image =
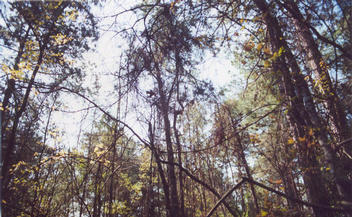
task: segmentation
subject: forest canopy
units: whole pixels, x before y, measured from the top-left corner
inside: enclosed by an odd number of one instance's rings
[[[0,216],[47,217],[63,216],[112,217],[142,216],[147,217],[208,217],[212,216],[257,217],[261,216],[274,217],[352,217],[352,3],[347,0],[214,0],[61,1],[0,1],[0,56],[1,60],[0,87],[0,167]]]

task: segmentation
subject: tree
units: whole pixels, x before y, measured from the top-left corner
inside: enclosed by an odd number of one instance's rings
[[[295,1],[265,0],[243,1],[143,1],[130,6],[103,2],[114,14],[100,16],[99,6],[86,2],[23,2],[1,3],[1,29],[0,33],[4,74],[0,80],[0,90],[3,96],[2,133],[5,155],[4,170],[5,214],[11,216],[185,216],[310,216],[350,216],[351,194],[351,108],[350,43],[350,7],[343,1]],[[86,67],[81,54],[92,46],[98,32],[115,33],[109,45],[121,45],[116,70],[109,72],[98,65],[94,86],[83,89]],[[63,95],[81,97],[89,106],[78,110],[84,112],[76,149],[69,145],[70,141],[59,141],[63,131],[58,130],[52,115],[69,103]],[[214,86],[210,80],[201,80],[199,68],[201,62],[225,52],[242,80],[237,80],[226,88]],[[107,78],[115,84],[106,98],[99,94],[98,81]],[[111,21],[108,31],[99,29]],[[90,11],[99,16],[94,18]]]
[[[3,23],[2,30],[2,44],[8,51],[8,55],[3,56],[4,63],[2,67],[7,76],[2,77],[2,82],[7,87],[2,90],[3,98],[2,108],[5,110],[2,113],[2,136],[4,148],[4,164],[2,169],[4,198],[10,208],[11,204],[8,185],[13,178],[9,172],[13,164],[17,164],[22,154],[20,151],[25,149],[19,145],[18,137],[20,128],[28,124],[34,124],[40,117],[35,111],[33,115],[27,112],[29,106],[34,106],[39,110],[46,104],[42,104],[49,94],[54,94],[58,91],[59,84],[71,85],[68,78],[81,77],[81,72],[72,62],[72,58],[80,58],[80,52],[89,48],[87,44],[89,36],[93,38],[97,36],[94,20],[88,10],[88,4],[64,2],[52,2],[47,4],[43,2],[13,2],[2,6],[7,14],[2,14]],[[27,121],[24,115],[33,116],[32,123],[28,122],[31,118]],[[78,16],[85,16],[88,18],[83,21],[77,20]],[[43,98],[36,97],[39,93],[43,93]],[[15,11],[16,14],[10,13],[9,10]],[[52,73],[47,73],[50,69]]]

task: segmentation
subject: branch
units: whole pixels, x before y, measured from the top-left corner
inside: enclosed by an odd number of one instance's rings
[[[215,207],[217,208],[222,202],[224,205],[233,216],[236,217],[238,216],[228,203],[224,200],[226,198],[221,197],[221,196],[216,190],[206,183],[195,176],[188,170],[177,163],[172,163],[177,166],[178,166],[180,170],[193,180],[198,183],[205,187],[205,188],[211,192],[219,199],[218,203],[220,203]],[[170,162],[166,161],[160,160],[161,163],[170,164],[171,164]],[[227,197],[228,196],[226,192],[225,197]],[[238,212],[238,210],[235,211]]]
[[[242,177],[242,180],[227,192],[226,192],[216,204],[209,212],[206,217],[210,217],[221,203],[235,190],[241,187],[242,184],[248,182],[258,186],[267,190],[283,197],[287,199],[306,206],[311,207],[327,210],[328,211],[343,212],[347,213],[352,211],[352,208],[343,208],[345,209],[340,208],[336,208],[328,206],[316,204],[304,201],[301,200],[287,195],[283,193],[265,185],[255,181],[246,177]]]
[[[75,94],[79,96],[90,103],[104,114],[114,121],[121,124],[125,127],[132,132],[133,135],[137,137],[139,141],[140,141],[145,145],[148,147],[149,147],[149,143],[143,139],[142,138],[137,132],[133,130],[133,128],[129,126],[129,125],[124,122],[120,120],[119,120],[111,115],[111,114],[106,111],[101,107],[90,99],[84,95],[71,89],[64,87],[60,86],[62,87],[57,88],[61,90],[65,90],[67,91]]]
[[[351,51],[345,48],[334,41],[327,38],[321,35],[315,27],[310,24],[307,20],[302,20],[297,16],[296,12],[289,7],[288,7],[280,1],[276,1],[279,5],[283,7],[290,13],[292,17],[298,20],[308,27],[316,36],[319,39],[323,42],[331,45],[334,47],[338,48],[342,53],[342,55],[350,59],[352,59],[352,55]]]

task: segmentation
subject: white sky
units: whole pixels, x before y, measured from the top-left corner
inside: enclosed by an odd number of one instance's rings
[[[101,88],[98,95],[95,99],[95,102],[103,107],[115,100],[111,97],[111,93],[114,89],[114,82],[113,77],[108,74],[117,70],[120,55],[125,45],[121,43],[121,39],[115,36],[115,32],[102,31],[101,36],[96,44],[96,51],[84,54],[83,65],[87,66],[87,76],[83,83],[88,87],[93,87],[96,78],[98,78]],[[237,75],[236,79],[240,79],[238,71],[227,57],[227,55],[223,50],[215,57],[209,52],[205,55],[203,64],[199,65],[200,74],[200,78],[211,80],[217,89],[230,85],[234,78],[234,75]],[[88,119],[82,122],[80,121],[85,118],[86,112],[68,113],[55,111],[53,115],[53,120],[62,134],[62,140],[66,147],[77,147],[77,138],[80,128],[84,131],[89,131],[91,127],[92,116]],[[74,111],[89,106],[88,102],[84,102],[78,97],[66,96],[64,100],[68,108],[64,110]],[[94,13],[99,17],[106,17],[112,14],[116,14],[116,5],[115,1],[107,1],[102,9],[95,8]],[[99,24],[100,27],[106,29],[114,20],[114,18],[104,18]],[[128,121],[131,126],[138,132],[143,131],[136,123],[135,117],[131,116]],[[132,1],[125,1],[124,8],[128,7],[128,3],[135,3]],[[90,67],[88,63],[93,63],[97,68]],[[231,96],[235,92],[241,91],[239,89],[232,91]],[[98,112],[99,116],[94,118],[99,119],[101,112]],[[128,19],[131,19],[130,14]],[[82,131],[81,136],[82,139]]]

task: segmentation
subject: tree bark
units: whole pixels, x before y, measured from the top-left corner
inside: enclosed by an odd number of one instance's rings
[[[174,162],[174,158],[173,154],[174,154],[172,142],[171,137],[171,127],[169,117],[169,105],[167,97],[165,93],[163,80],[162,79],[160,72],[157,72],[156,78],[157,80],[159,96],[160,97],[159,106],[163,120],[164,128],[164,133],[166,142],[167,150],[167,158],[169,163],[170,161],[170,164],[168,164],[168,178],[170,190],[170,200],[171,210],[170,217],[175,217],[179,216],[179,207],[177,187],[177,181],[175,171]]]
[[[328,71],[322,58],[322,55],[318,48],[305,20],[296,3],[290,0],[283,4],[292,17],[295,26],[301,49],[305,56],[309,68],[314,74],[318,83],[319,88],[325,104],[329,119],[329,123],[331,123],[333,132],[337,138],[336,141],[340,142],[350,138],[350,134],[345,112],[341,102],[333,87]],[[319,135],[319,140],[324,140],[325,145],[324,150],[327,163],[331,168],[332,175],[334,176],[339,196],[344,200],[352,202],[352,184],[346,175],[348,171],[344,171],[343,163],[352,163],[351,160],[345,159],[341,164],[337,158],[335,151],[328,143],[326,136]],[[350,155],[352,154],[351,143],[347,147],[346,151]],[[321,122],[315,117],[317,127],[322,126]],[[325,134],[328,132],[322,132]]]
[[[181,165],[182,165],[182,156],[181,151],[182,153],[182,148],[178,132],[176,124],[177,124],[177,114],[175,111],[174,118],[173,128],[174,132],[176,141],[178,158],[178,164]],[[184,217],[186,217],[185,213],[184,202],[184,193],[183,178],[183,174],[182,170],[179,170],[179,183],[180,201],[180,215]]]
[[[277,19],[272,16],[265,0],[254,0],[255,3],[259,10],[264,14],[263,18],[266,24],[269,36],[271,47],[273,52],[277,52],[281,49],[284,48],[284,53],[275,60],[272,65],[274,71],[281,75],[280,91],[283,96],[288,102],[287,111],[288,109],[287,116],[293,136],[296,142],[299,153],[299,163],[302,169],[304,182],[307,188],[309,200],[316,204],[329,205],[329,199],[327,190],[323,181],[318,162],[316,158],[316,154],[314,149],[309,149],[308,142],[307,140],[300,142],[300,138],[304,138],[307,133],[307,129],[311,127],[312,122],[309,117],[309,112],[314,112],[315,108],[311,111],[306,108],[304,102],[312,99],[306,83],[302,83],[301,79],[297,80],[298,84],[293,84],[293,78],[288,67],[291,66],[291,69],[296,77],[299,73],[299,69],[295,59],[290,56],[291,53],[284,39],[279,25]],[[332,215],[330,213],[316,207],[312,209],[317,217],[327,217]],[[300,91],[307,98],[305,98],[297,92]],[[326,147],[325,142],[322,146]],[[304,85],[302,88],[299,84]]]
[[[155,157],[155,158],[157,165],[158,170],[164,191],[164,197],[165,205],[167,212],[167,216],[171,216],[172,215],[171,212],[172,212],[170,199],[169,186],[166,180],[166,178],[161,164],[161,160],[158,152],[156,149],[154,141],[154,136],[151,123],[149,123],[148,130],[149,131],[150,147],[152,152]]]
[[[244,148],[241,141],[240,135],[236,132],[234,132],[236,135],[238,151],[238,156],[239,160],[244,168],[246,172],[247,177],[251,179],[253,179],[250,169],[250,168],[246,159],[245,153],[244,152]],[[257,197],[255,189],[253,184],[251,182],[250,185],[251,192],[256,210],[257,215],[260,211],[260,207],[259,206]]]
[[[287,9],[291,16],[293,20],[295,27],[298,40],[297,41],[300,45],[301,51],[305,54],[305,58],[308,64],[309,69],[314,73],[316,80],[317,85],[324,100],[329,118],[331,122],[333,131],[337,137],[337,141],[340,142],[346,139],[350,138],[350,134],[349,129],[347,124],[346,115],[344,109],[340,100],[333,87],[331,79],[321,54],[308,26],[306,21],[300,11],[296,3],[291,0],[282,5]],[[351,145],[348,150],[351,154]]]

